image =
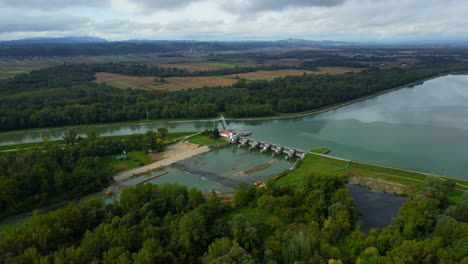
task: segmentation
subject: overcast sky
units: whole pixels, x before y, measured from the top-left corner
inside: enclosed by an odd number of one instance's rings
[[[102,37],[111,40],[144,39],[236,40],[269,40],[291,38],[318,40],[375,41],[387,42],[421,40],[468,40],[468,1],[464,0],[235,0],[6,0],[0,0],[0,40],[45,36],[51,37],[77,35]]]

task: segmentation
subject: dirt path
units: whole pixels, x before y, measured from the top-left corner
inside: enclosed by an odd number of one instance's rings
[[[138,168],[115,174],[112,178],[118,183],[124,181],[136,175],[146,173],[159,168],[165,167],[182,160],[210,151],[210,148],[206,146],[201,146],[185,141],[173,145],[168,147],[167,150],[161,153],[157,153],[151,154],[151,158],[158,161]]]

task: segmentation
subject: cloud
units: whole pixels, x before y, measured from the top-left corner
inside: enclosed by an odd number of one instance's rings
[[[239,13],[248,12],[276,11],[280,11],[289,8],[314,7],[330,7],[337,6],[342,4],[347,0],[227,0],[222,3],[222,7],[227,11]]]
[[[324,39],[354,41],[394,41],[412,39],[436,39],[453,38],[466,39],[468,35],[468,2],[460,0],[397,0],[393,1],[375,0],[207,0],[117,0],[108,1],[70,0],[0,0],[0,39],[9,39],[28,36],[93,35],[113,40],[136,39],[186,39],[209,40],[230,40],[299,38],[319,40]]]
[[[69,7],[83,6],[84,7],[101,7],[110,5],[110,0],[94,0],[96,1],[90,0],[0,0],[0,7],[25,8],[28,10],[49,10],[53,9],[54,10],[61,9]]]
[[[183,8],[188,6],[193,3],[197,3],[203,0],[128,0],[135,5],[140,7],[142,12],[151,12],[159,10],[168,10],[179,8]]]
[[[107,20],[95,22],[92,22],[92,27],[95,32],[104,32],[107,34],[125,34],[129,35],[137,31],[155,31],[159,30],[162,26],[158,23],[151,22],[141,22],[129,20],[123,20],[119,19],[117,20]]]
[[[40,13],[34,14],[24,14],[21,16],[17,16],[15,13],[9,14],[2,13],[0,17],[0,33],[21,32],[33,32],[56,31],[72,31],[78,28],[82,28],[87,26],[89,19],[82,17],[78,17],[67,14],[60,14],[52,16],[49,14]],[[43,19],[46,17],[48,19]]]

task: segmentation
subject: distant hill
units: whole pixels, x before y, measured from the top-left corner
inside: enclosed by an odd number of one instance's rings
[[[44,44],[74,44],[97,43],[106,43],[108,40],[101,38],[97,37],[85,36],[66,36],[68,37],[63,37],[51,38],[45,37],[27,38],[15,40],[8,41],[4,41],[0,42],[1,44],[12,45],[21,45]]]

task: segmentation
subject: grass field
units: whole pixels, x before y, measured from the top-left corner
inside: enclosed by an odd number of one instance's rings
[[[426,181],[429,175],[423,173],[410,171],[394,168],[385,167],[381,166],[350,161],[340,160],[316,154],[310,153],[303,159],[295,170],[278,179],[277,183],[281,185],[295,184],[299,183],[304,179],[305,175],[309,175],[315,173],[344,173],[347,175],[373,179],[401,184],[407,186],[412,193],[426,189],[428,186]],[[460,179],[455,179],[449,178],[456,182],[457,191],[449,194],[449,200],[452,202],[456,201],[464,192],[468,191],[468,180]]]
[[[315,149],[310,152],[321,154],[325,154],[331,151],[331,148],[327,147],[323,147],[321,148]]]
[[[214,139],[209,136],[199,134],[194,136],[189,139],[189,142],[200,145],[207,145],[207,146],[220,144],[225,143],[226,143],[226,139],[222,137],[218,138],[219,139]]]
[[[141,151],[133,151],[128,153],[128,160],[119,161],[115,157],[119,155],[111,155],[99,157],[99,162],[104,168],[112,173],[116,173],[127,170],[133,168],[138,167],[140,162],[142,162],[145,164],[151,163],[152,160],[145,153]]]
[[[300,183],[304,179],[305,175],[309,175],[313,173],[325,173],[340,172],[344,172],[349,162],[324,157],[319,155],[307,154],[305,158],[301,160],[296,169],[292,171],[285,176],[277,180],[277,183],[281,185],[287,185],[291,184]]]

